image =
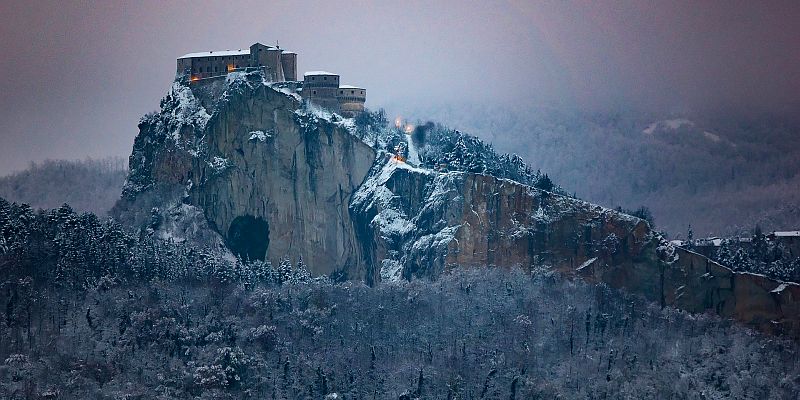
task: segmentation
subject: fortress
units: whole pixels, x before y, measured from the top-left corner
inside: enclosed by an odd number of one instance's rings
[[[187,78],[190,84],[202,80],[223,77],[231,72],[240,71],[263,70],[267,79],[273,82],[289,82],[295,85],[288,85],[295,88],[302,98],[317,106],[351,117],[363,111],[366,98],[366,88],[349,85],[340,85],[340,75],[323,71],[305,72],[302,82],[297,80],[297,53],[259,43],[255,43],[246,49],[200,52],[183,55],[177,59],[176,76]]]

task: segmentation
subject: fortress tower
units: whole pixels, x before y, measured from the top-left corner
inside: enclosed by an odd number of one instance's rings
[[[337,98],[339,87],[339,75],[324,71],[309,71],[304,74],[303,88],[301,93],[303,98],[315,105],[335,112],[339,112],[339,103]]]
[[[343,116],[352,117],[364,111],[364,106],[366,99],[366,89],[360,87],[349,85],[340,85],[338,91],[337,98],[339,105],[340,112]]]

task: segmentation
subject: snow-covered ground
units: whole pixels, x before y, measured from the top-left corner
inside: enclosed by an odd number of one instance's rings
[[[407,160],[411,165],[417,166],[421,164],[419,158],[418,152],[416,148],[412,139],[411,135],[404,135],[407,143],[408,156]]]

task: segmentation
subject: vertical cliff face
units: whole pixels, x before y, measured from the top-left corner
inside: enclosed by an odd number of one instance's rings
[[[285,256],[296,262],[301,258],[315,274],[330,274],[339,270],[356,279],[362,277],[358,267],[364,264],[348,209],[351,195],[364,179],[375,157],[374,150],[351,135],[343,119],[302,108],[298,96],[273,88],[257,74],[231,74],[227,78],[187,86],[176,83],[162,104],[161,112],[143,118],[131,159],[132,171],[125,188],[124,197],[117,209],[118,215],[146,213],[150,206],[171,207],[181,202],[199,207],[212,227],[221,235],[230,250],[241,258],[264,259],[276,263]]]
[[[777,333],[800,338],[800,284],[779,282],[760,275],[735,272],[699,254],[680,248],[675,248],[668,262],[656,263],[641,263],[630,265],[607,263],[597,263],[578,272],[585,279],[606,283],[614,287],[641,294],[647,298],[664,306],[671,306],[694,313],[712,312],[724,317],[734,319],[765,332]]]
[[[265,85],[257,85],[231,95],[217,107],[206,128],[207,142],[207,157],[194,159],[193,170],[200,185],[192,193],[192,201],[204,209],[208,218],[226,238],[233,249],[239,252],[252,246],[266,249],[266,258],[275,263],[284,255],[296,260],[300,257],[318,274],[329,274],[339,267],[363,265],[356,242],[355,229],[348,212],[350,196],[363,181],[375,157],[375,152],[367,145],[351,136],[345,128],[320,117],[312,112],[302,111],[297,99],[280,93]],[[248,256],[263,258],[264,254],[249,251]]]
[[[724,317],[735,319],[760,330],[800,337],[800,285],[778,282],[759,275],[736,273],[698,254],[670,246],[642,220],[576,199],[532,188],[515,182],[486,175],[456,172],[442,173],[416,168],[387,158],[376,164],[363,186],[356,192],[351,210],[357,223],[365,228],[360,232],[367,263],[367,276],[372,282],[436,276],[450,267],[515,267],[530,268],[549,267],[567,275],[607,284],[645,297],[664,306],[672,306],[695,313],[712,312]]]
[[[574,269],[591,259],[624,264],[635,262],[658,262],[654,250],[658,241],[642,220],[578,200],[487,175],[456,172],[441,173],[415,168],[393,160],[379,164],[355,196],[352,208],[356,220],[370,227],[367,253],[372,254],[376,279],[387,280],[416,277],[434,277],[450,266],[480,267],[485,266],[518,267],[528,268],[544,264],[561,269]]]

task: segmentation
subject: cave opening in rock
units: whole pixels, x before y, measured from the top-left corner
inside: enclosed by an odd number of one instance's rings
[[[242,259],[257,260],[265,260],[266,255],[269,243],[269,226],[267,222],[261,218],[246,215],[235,218],[232,222],[228,231],[227,239],[228,245],[232,252]]]

